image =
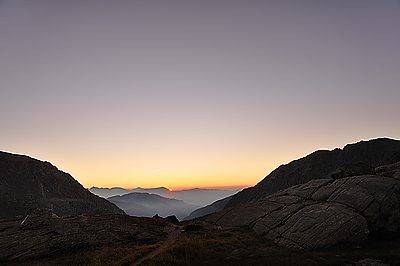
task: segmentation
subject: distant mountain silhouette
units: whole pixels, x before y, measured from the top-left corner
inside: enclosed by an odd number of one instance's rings
[[[332,174],[336,175],[335,170],[349,164],[363,164],[372,167],[394,163],[400,160],[400,141],[386,138],[380,138],[346,145],[342,150],[338,148],[330,151],[326,150],[318,150],[301,159],[295,160],[286,165],[282,165],[273,171],[254,187],[245,189],[234,195],[224,208],[228,208],[242,204],[254,202],[269,195],[280,190],[288,188],[295,185],[303,184],[313,179],[327,179],[332,177]]]
[[[171,199],[167,198],[154,194],[133,192],[133,193],[126,194],[121,196],[114,196],[107,199],[112,202],[125,211],[128,215],[151,217],[157,214],[162,217],[174,215],[181,220],[185,217],[192,211],[200,207],[200,206],[188,204],[181,200]]]
[[[70,215],[74,215],[82,213],[91,214],[100,214],[125,213],[112,203],[91,193],[70,175],[59,170],[49,162],[45,162],[22,155],[17,155],[0,151],[0,219],[8,219],[25,214],[29,209],[36,208],[50,208],[57,216]]]
[[[103,188],[93,187],[88,190],[97,195],[102,197],[107,198],[118,195],[122,195],[134,192],[143,193],[156,194],[166,198],[182,200],[187,203],[192,205],[205,206],[223,198],[230,196],[236,193],[238,190],[207,189],[199,189],[199,188],[184,190],[169,191],[166,187],[152,188],[137,188],[133,189],[115,188]]]
[[[216,201],[235,194],[239,190],[231,190],[209,189],[202,189],[196,188],[194,189],[185,190],[177,191],[173,191],[172,194],[174,198],[182,200],[190,204],[202,206],[205,206],[210,204]]]
[[[164,187],[152,188],[140,188],[140,187],[133,189],[127,189],[119,187],[107,188],[103,188],[93,187],[88,190],[92,192],[92,193],[102,197],[107,198],[114,196],[123,195],[135,192],[142,193],[156,194],[164,197],[168,197],[169,199],[171,193],[168,189]]]

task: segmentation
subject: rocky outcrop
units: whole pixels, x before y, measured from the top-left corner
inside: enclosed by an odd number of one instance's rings
[[[372,167],[364,163],[359,163],[355,164],[346,164],[333,171],[331,175],[331,178],[336,179],[353,176],[375,174],[375,172],[374,167]]]
[[[368,141],[363,141],[353,144],[346,145],[343,149],[336,149],[331,151],[325,150],[316,151],[306,157],[293,161],[288,164],[279,166],[254,187],[245,189],[234,195],[225,208],[231,207],[246,203],[254,202],[280,190],[293,186],[305,183],[313,179],[328,179],[332,177],[333,172],[344,165],[354,164],[354,165],[362,163],[373,168],[382,165],[391,164],[400,161],[400,141],[386,138],[380,138]],[[347,175],[344,170],[341,177]],[[350,174],[346,176],[355,175],[353,173],[349,173]]]
[[[317,179],[301,185],[294,186],[271,195],[254,203],[249,203],[227,209],[209,217],[208,221],[225,226],[236,226],[247,225],[256,232],[264,235],[278,244],[286,247],[298,249],[309,249],[324,248],[344,243],[359,243],[370,237],[392,237],[398,235],[400,231],[400,163],[380,167],[376,169],[377,175],[365,175],[348,177],[335,180],[331,179]]]
[[[112,203],[91,193],[70,175],[59,170],[54,166],[47,162],[43,162],[26,156],[0,152],[0,219],[10,219],[16,216],[24,215],[28,210],[36,208],[50,208],[57,216],[72,215],[83,213],[90,214],[125,213]]]
[[[163,219],[156,219],[140,217],[133,217],[126,215],[116,214],[87,216],[83,215],[59,217],[50,210],[41,208],[30,211],[23,219],[7,220],[0,220],[0,265],[6,265],[26,261],[27,263],[22,265],[30,265],[29,260],[70,253],[72,254],[77,251],[83,251],[104,250],[108,248],[127,247],[146,245],[151,245],[160,242],[164,237],[166,228],[173,227],[173,224]]]

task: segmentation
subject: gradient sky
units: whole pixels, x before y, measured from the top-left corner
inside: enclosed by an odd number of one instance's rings
[[[254,185],[277,166],[308,154],[317,149],[332,149],[353,142],[384,136],[400,139],[400,2],[388,0],[342,0],[206,1],[34,0],[0,0],[0,150],[25,154],[48,161],[72,175],[86,187],[156,187],[163,186],[175,188]]]

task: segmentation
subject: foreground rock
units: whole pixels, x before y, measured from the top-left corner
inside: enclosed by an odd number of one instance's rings
[[[50,208],[58,216],[79,214],[83,213],[90,214],[102,214],[125,213],[112,203],[91,193],[70,175],[59,170],[54,166],[47,162],[43,162],[26,156],[0,152],[0,219],[11,219],[15,217],[24,215],[29,209],[36,208]]]
[[[78,250],[82,251],[87,250],[100,249],[116,247],[124,247],[146,245],[158,243],[164,236],[164,231],[173,225],[164,219],[158,219],[139,217],[133,217],[121,214],[88,216],[84,215],[64,217],[60,218],[48,209],[34,209],[21,220],[0,220],[0,265],[12,262],[28,261],[34,259],[42,258],[59,254],[72,253]]]
[[[316,179],[305,184],[292,187],[269,196],[257,202],[245,204],[224,210],[209,217],[208,221],[225,226],[235,226],[246,225],[250,227],[256,232],[262,234],[282,246],[298,249],[309,249],[324,248],[344,243],[359,243],[365,240],[370,236],[375,237],[392,237],[398,235],[400,231],[400,163],[376,168],[378,175],[371,175],[353,176],[335,180],[331,179]]]
[[[365,259],[355,262],[351,263],[353,264],[347,264],[342,266],[391,266],[389,265],[384,263],[378,260],[370,259]]]

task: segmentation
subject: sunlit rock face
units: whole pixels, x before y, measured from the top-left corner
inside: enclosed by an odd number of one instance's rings
[[[337,178],[361,174],[371,174],[371,168],[394,163],[400,160],[400,141],[386,138],[380,138],[367,141],[361,141],[357,143],[346,145],[343,149],[325,150],[319,150],[312,153],[305,157],[280,166],[273,171],[254,187],[245,189],[233,196],[225,207],[227,208],[256,201],[283,189],[308,182],[313,179],[324,179]]]
[[[375,175],[364,175],[348,177],[335,180],[331,179],[317,179],[301,185],[294,186],[271,195],[254,203],[250,203],[230,208],[209,217],[208,221],[225,226],[233,226],[246,225],[250,227],[256,232],[264,235],[278,244],[286,247],[298,249],[312,249],[329,247],[343,243],[359,243],[370,237],[392,237],[398,235],[400,231],[400,163],[375,168]]]
[[[24,215],[29,209],[36,208],[46,208],[51,209],[57,216],[81,214],[79,213],[93,214],[124,213],[118,207],[106,200],[92,194],[86,189],[70,175],[59,170],[54,166],[47,162],[43,162],[26,156],[10,154],[11,153],[0,152],[0,219],[9,219],[14,217]]]

